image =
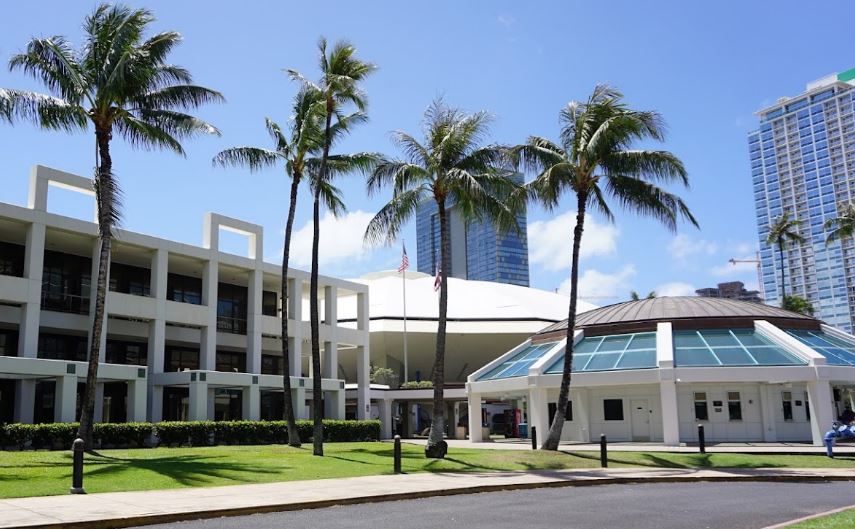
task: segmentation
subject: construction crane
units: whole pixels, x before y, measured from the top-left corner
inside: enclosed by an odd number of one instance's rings
[[[758,282],[758,287],[760,291],[760,295],[763,300],[766,300],[764,285],[762,280],[761,261],[759,257],[759,251],[756,254],[756,259],[737,259],[733,258],[729,259],[729,263],[735,266],[738,264],[747,263],[751,263],[755,264],[757,268]]]

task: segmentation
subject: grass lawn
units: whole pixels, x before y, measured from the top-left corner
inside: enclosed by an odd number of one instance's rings
[[[850,529],[855,527],[855,509],[839,513],[814,519],[787,527],[790,529]]]
[[[392,444],[376,443],[330,443],[325,445],[325,457],[313,457],[310,444],[298,449],[282,445],[104,450],[101,457],[86,455],[84,486],[88,492],[144,490],[301,480],[387,474],[392,472]],[[423,456],[423,447],[403,443],[403,465],[404,472],[471,471],[493,471],[543,469],[599,468],[599,452],[579,452],[572,454],[557,452],[452,448],[445,460],[429,460]],[[855,457],[830,459],[824,456],[749,455],[745,454],[691,454],[612,452],[609,459],[611,467],[720,468],[805,467],[855,467]],[[0,498],[66,494],[70,485],[71,451],[30,451],[26,452],[0,452]]]

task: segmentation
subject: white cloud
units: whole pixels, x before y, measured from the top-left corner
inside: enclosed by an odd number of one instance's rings
[[[696,288],[692,285],[684,282],[668,282],[660,285],[654,289],[657,296],[694,296]]]
[[[498,15],[497,20],[500,24],[506,27],[510,27],[516,22],[515,18],[509,15],[505,14],[500,14],[502,15]]]
[[[529,254],[530,264],[540,264],[545,269],[551,271],[569,269],[571,264],[572,238],[576,220],[576,212],[567,212],[552,219],[544,221],[536,221],[528,224]],[[619,230],[613,225],[599,223],[589,216],[586,221],[580,252],[582,258],[615,253]]]
[[[586,269],[579,278],[578,284],[579,292],[579,298],[598,305],[605,305],[628,297],[631,289],[630,281],[637,273],[635,268],[632,264],[624,266],[621,270],[611,274],[592,269]],[[568,296],[570,292],[570,281],[568,277],[559,287],[558,292]]]
[[[319,266],[349,261],[359,261],[365,258],[372,250],[363,243],[363,235],[368,224],[373,217],[371,213],[358,210],[337,218],[328,212],[321,218],[320,223]],[[309,221],[292,233],[292,240],[290,261],[294,266],[306,267],[311,265],[311,255],[313,231],[313,223]]]
[[[689,236],[684,234],[679,234],[668,244],[668,249],[671,255],[676,259],[681,261],[693,256],[700,255],[706,255],[708,256],[716,254],[718,250],[718,245],[712,242],[701,239],[695,240]]]

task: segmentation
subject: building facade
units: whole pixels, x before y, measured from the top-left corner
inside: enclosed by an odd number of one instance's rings
[[[758,230],[763,287],[769,304],[780,304],[780,264],[777,249],[765,243],[771,224],[784,213],[802,222],[800,233],[807,241],[801,245],[789,244],[784,253],[784,269],[787,292],[803,297],[813,304],[817,316],[832,325],[851,333],[855,314],[855,264],[852,239],[848,238],[826,245],[825,222],[839,214],[844,206],[855,198],[855,109],[855,69],[814,81],[800,96],[779,99],[775,104],[758,112],[760,128],[748,134],[748,141]]]
[[[450,230],[451,248],[451,269],[447,271],[449,276],[464,279],[498,282],[524,286],[529,286],[529,276],[527,223],[526,214],[518,214],[517,221],[520,232],[512,231],[505,233],[498,232],[491,222],[485,220],[466,222],[462,219],[457,209],[453,206],[447,210]],[[417,271],[428,274],[434,275],[440,258],[440,229],[436,203],[429,200],[420,204],[417,210]],[[523,174],[516,174],[517,183],[523,183]]]
[[[176,420],[277,419],[282,417],[282,383],[280,267],[263,262],[262,226],[210,213],[205,216],[203,246],[197,247],[117,229],[112,252],[94,420],[107,422]],[[92,278],[97,276],[98,244],[96,224],[48,212],[48,188],[53,185],[91,194],[92,180],[37,165],[31,173],[28,207],[0,204],[0,422],[65,422],[77,419],[87,370],[88,342],[93,310]],[[353,381],[360,384],[358,418],[368,414],[368,288],[364,285],[322,276],[320,280],[321,303],[322,379],[325,418],[345,418],[345,380],[339,376],[339,351],[346,349],[357,357]],[[308,273],[289,269],[289,291],[296,294],[288,299],[291,384],[297,417],[310,417],[312,374],[309,366]],[[221,229],[247,236],[248,250],[243,257],[218,250]],[[356,323],[345,328],[338,323],[337,301],[349,297],[357,308]]]
[[[855,407],[855,337],[807,316],[758,303],[695,297],[663,297],[610,305],[578,315],[574,331],[573,376],[562,440],[589,443],[606,434],[609,441],[658,442],[668,445],[697,441],[697,424],[704,424],[706,440],[716,442],[810,442],[821,447],[823,435],[837,418]],[[521,412],[517,415],[540,432],[547,431],[554,412],[561,381],[567,333],[567,321],[546,328],[470,376],[467,383],[469,438],[474,442],[482,440],[486,432],[485,403],[500,396]]]
[[[763,301],[760,295],[759,291],[745,289],[744,283],[740,281],[726,282],[720,283],[715,287],[702,288],[695,291],[699,297],[705,297],[731,299],[761,303]]]

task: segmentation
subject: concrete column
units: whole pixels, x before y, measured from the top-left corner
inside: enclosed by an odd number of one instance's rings
[[[457,427],[460,422],[460,406],[461,402],[457,401],[452,403],[452,412],[451,416],[453,420],[450,425],[449,432],[449,437],[457,439]]]
[[[17,381],[16,387],[15,406],[14,418],[16,422],[29,424],[33,423],[34,417],[35,395],[35,380],[27,379],[22,379]]]
[[[292,379],[292,400],[294,407],[295,419],[308,419],[309,417],[306,405],[306,389],[303,387],[298,387]]]
[[[44,224],[30,224],[27,229],[25,256],[25,266],[24,275],[29,284],[28,301],[22,307],[19,328],[18,356],[26,358],[37,358],[41,305],[41,293],[46,229]]]
[[[761,418],[763,430],[763,442],[777,442],[775,414],[776,393],[773,386],[766,384],[760,384],[760,402]]]
[[[297,377],[302,376],[302,334],[303,300],[302,296],[303,288],[303,280],[298,278],[289,279],[289,300],[283,300],[283,304],[287,302],[288,310],[289,325],[289,332],[291,336],[287,337],[289,341],[290,369],[291,375]]]
[[[207,391],[207,418],[212,421],[215,417],[216,393],[215,388],[209,387]]]
[[[74,422],[75,418],[77,395],[77,375],[65,375],[56,378],[55,409],[55,414],[54,418],[55,422]]]
[[[21,316],[19,327],[19,333],[18,356],[26,358],[36,358],[38,354],[38,346],[39,332],[41,308],[40,303],[31,302],[22,305]]]
[[[335,406],[334,412],[331,417],[340,420],[344,420],[346,416],[346,393],[343,388],[333,393],[335,393],[333,396],[334,408]]]
[[[580,426],[581,438],[581,442],[590,442],[596,437],[598,441],[600,432],[591,432],[590,425],[590,405],[589,390],[582,388],[574,390],[572,388],[570,392],[570,397],[573,402],[574,422],[578,422]]]
[[[151,278],[150,289],[152,297],[159,300],[165,300],[167,295],[168,269],[168,251],[161,249],[157,249],[152,253],[151,264]]]
[[[163,386],[155,385],[151,385],[148,389],[148,420],[153,423],[160,422],[163,418],[162,414],[163,406]]]
[[[103,413],[104,403],[104,384],[99,382],[100,383],[96,383],[95,402],[93,413],[93,423],[100,423],[104,421]]]
[[[663,439],[664,444],[668,446],[678,446],[680,442],[679,421],[677,390],[674,378],[673,370],[664,371],[660,370],[660,395],[662,415]]]
[[[91,257],[91,275],[90,286],[89,329],[91,330],[95,316],[96,302],[97,280],[99,272],[100,256],[100,239],[93,239],[93,247]],[[107,337],[109,332],[108,325],[108,321],[109,307],[107,302],[109,299],[109,293],[110,271],[108,266],[106,281],[107,289],[105,300],[104,320],[102,323],[102,330],[100,338],[100,343],[98,347],[99,353],[99,362],[103,363],[105,355]],[[88,346],[91,347],[91,341],[88,342]],[[91,340],[91,331],[88,339]]]
[[[469,438],[470,442],[482,442],[481,404],[482,402],[480,394],[470,392],[468,396],[468,412]]]
[[[201,331],[200,358],[200,368],[206,370],[215,370],[216,366],[217,328],[218,271],[218,262],[215,260],[209,260],[204,264],[203,271],[202,298],[202,303],[208,307],[207,317],[208,323]]]
[[[337,288],[333,286],[324,286],[324,324],[334,327],[337,325]],[[330,330],[334,332],[334,328]]]
[[[419,404],[409,403],[408,418],[408,430],[411,436],[417,435],[421,433],[418,422],[418,418]]]
[[[533,387],[529,389],[528,404],[529,409],[528,413],[529,427],[536,428],[538,447],[542,445],[547,436],[552,418],[548,414],[548,395],[546,388]],[[470,423],[471,421],[471,409],[470,411]],[[480,420],[480,412],[479,414],[479,422]],[[574,405],[574,412],[576,411]]]
[[[826,430],[836,417],[832,409],[832,404],[833,400],[830,382],[823,380],[808,382],[807,385],[811,418],[811,427],[813,443],[816,446],[823,446],[823,437]]]
[[[321,374],[322,378],[335,379],[339,378],[338,375],[338,368],[339,364],[338,359],[338,344],[334,341],[325,341],[323,345],[322,368]]]
[[[139,378],[128,382],[127,387],[127,420],[130,422],[146,422],[146,412],[148,384],[146,379]],[[160,406],[162,410],[162,387],[160,387],[161,402]],[[158,416],[161,414],[158,411]]]
[[[189,383],[189,415],[188,419],[192,421],[200,421],[209,419],[208,410],[208,382],[194,381]]]
[[[390,399],[384,399],[379,401],[380,405],[381,435],[382,439],[389,439],[393,437],[392,400]]]
[[[252,384],[251,386],[242,388],[242,420],[252,420],[256,421],[260,419],[260,391],[257,384]]]
[[[256,374],[261,373],[262,339],[262,325],[261,321],[262,313],[263,281],[263,273],[260,268],[249,273],[248,292],[248,308],[246,360],[247,372]]]
[[[358,411],[357,418],[364,419],[368,417],[370,410],[370,383],[369,379],[370,371],[369,361],[370,357],[370,351],[368,331],[369,325],[369,302],[367,294],[357,294],[357,329],[365,331],[364,336],[364,345],[357,347],[357,377]]]
[[[159,319],[149,321],[149,334],[147,348],[147,365],[149,370],[149,374],[156,373],[161,373],[165,371],[165,332],[166,324],[165,320]]]

